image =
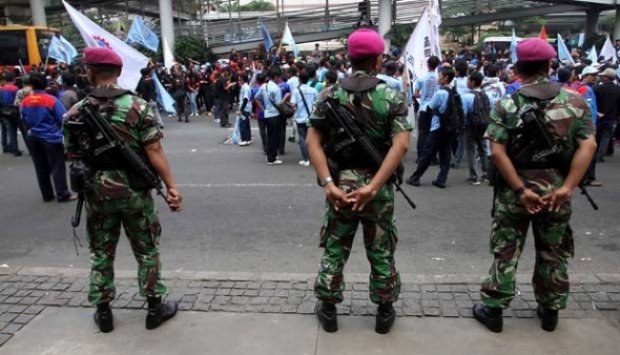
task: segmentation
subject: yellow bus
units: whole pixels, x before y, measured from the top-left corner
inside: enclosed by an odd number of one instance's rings
[[[0,26],[0,65],[4,66],[9,65],[13,66],[19,65],[20,59],[24,66],[29,70],[31,65],[38,65],[46,60],[47,51],[51,38],[59,33],[59,30],[53,28],[34,26],[28,26],[10,25],[8,26]]]

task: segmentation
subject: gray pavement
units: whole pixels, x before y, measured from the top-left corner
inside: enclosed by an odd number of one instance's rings
[[[115,312],[116,330],[108,334],[100,334],[93,323],[88,322],[91,318],[91,310],[50,308],[41,313],[31,324],[0,349],[0,354],[40,355],[129,354],[206,354],[265,355],[406,354],[432,355],[465,354],[488,355],[504,354],[511,355],[522,354],[541,355],[545,354],[578,355],[593,353],[600,355],[617,355],[619,326],[605,319],[562,320],[555,333],[546,333],[539,328],[538,319],[506,320],[504,333],[499,335],[490,333],[470,319],[399,318],[390,335],[379,335],[373,332],[374,322],[373,317],[340,317],[340,331],[334,334],[325,334],[312,316],[269,314],[204,313],[184,312],[157,330],[151,331],[144,330],[144,312],[136,311]]]
[[[318,248],[318,237],[324,206],[322,190],[316,186],[312,169],[298,166],[299,154],[297,145],[287,143],[287,154],[283,156],[284,166],[266,167],[254,121],[255,145],[244,147],[219,144],[231,131],[220,127],[211,119],[201,117],[188,124],[167,119],[165,145],[177,181],[185,198],[185,210],[180,214],[169,213],[161,200],[157,201],[163,226],[162,255],[164,270],[244,271],[312,273],[317,270],[321,252]],[[422,180],[423,187],[404,186],[419,206],[416,211],[411,211],[402,198],[397,197],[397,223],[400,238],[397,254],[397,266],[402,272],[424,274],[484,274],[488,269],[491,259],[488,250],[492,190],[488,186],[474,187],[465,184],[466,169],[451,170],[447,189],[441,191],[429,185],[437,169],[433,166]],[[0,159],[0,194],[4,208],[0,218],[0,265],[25,266],[84,267],[88,265],[88,254],[85,248],[79,257],[74,254],[69,222],[74,206],[70,204],[43,203],[38,192],[32,163],[27,156],[19,158],[3,155]],[[590,190],[602,209],[595,213],[582,196],[575,196],[573,225],[576,245],[576,256],[571,264],[571,272],[585,274],[614,273],[620,270],[620,260],[617,256],[620,245],[620,224],[615,223],[618,215],[617,202],[620,198],[620,159],[613,157],[606,163],[598,165],[598,174],[605,186]],[[369,270],[362,244],[357,241],[346,271],[364,273]],[[136,265],[124,239],[120,244],[116,265],[121,269],[133,269]],[[530,273],[533,265],[533,243],[529,240],[519,271]],[[413,148],[406,159],[406,171],[412,172],[415,153]],[[78,231],[84,237],[82,225]]]

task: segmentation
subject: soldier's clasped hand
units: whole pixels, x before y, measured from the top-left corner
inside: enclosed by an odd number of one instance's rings
[[[550,212],[559,212],[563,204],[571,200],[572,196],[572,191],[569,187],[563,186],[558,189],[554,190],[550,193],[542,197],[542,199],[548,207]]]
[[[167,191],[166,203],[167,202],[171,211],[176,212],[180,212],[182,209],[182,197],[179,191],[175,188],[169,188]]]
[[[341,208],[349,205],[354,202],[355,202],[353,198],[348,198],[346,193],[335,185],[334,183],[330,183],[325,186],[325,193],[327,199],[337,212]]]
[[[540,212],[544,208],[546,203],[540,195],[530,189],[526,188],[519,196],[519,200],[530,214],[535,214]]]

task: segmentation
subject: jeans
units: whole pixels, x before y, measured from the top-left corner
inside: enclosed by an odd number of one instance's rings
[[[267,126],[266,121],[267,120],[263,119],[262,120],[258,120],[259,129],[259,133],[261,140],[263,151],[266,155],[268,151],[268,145]]]
[[[597,160],[601,161],[605,155],[608,149],[608,147],[613,137],[614,132],[615,124],[598,124],[596,130],[596,140],[598,148],[596,156]]]
[[[56,191],[56,198],[60,200],[68,198],[70,195],[67,185],[66,170],[65,161],[64,148],[62,143],[49,143],[34,136],[29,139],[32,157],[40,190],[44,201],[50,201],[54,199],[54,190]],[[54,189],[52,187],[53,180]]]
[[[18,144],[17,135],[18,123],[19,117],[9,117],[5,116],[1,118],[2,122],[2,141],[3,151],[15,154],[19,152],[19,148]]]
[[[240,137],[241,141],[243,141],[247,142],[251,141],[251,136],[250,115],[252,115],[248,112],[242,112],[243,116],[243,118],[240,122],[239,128],[240,130]]]
[[[479,175],[477,174],[476,153],[477,152],[481,164],[482,176],[487,175],[488,167],[488,157],[487,146],[484,139],[484,129],[476,129],[468,128],[464,133],[464,145],[466,148],[469,170],[470,174],[470,178],[478,180]]]
[[[196,115],[198,114],[198,110],[197,99],[198,92],[194,92],[190,91],[189,94],[190,103],[191,107],[191,114]]]
[[[300,149],[301,154],[304,161],[309,161],[309,155],[306,143],[307,130],[308,130],[307,124],[303,123],[297,123],[296,126],[297,126],[298,138],[298,142]]]
[[[275,161],[278,154],[278,150],[280,146],[281,133],[282,121],[280,116],[273,117],[265,118],[268,139],[267,144],[267,161],[271,162]]]
[[[453,150],[453,160],[455,164],[456,165],[457,165],[463,160],[463,156],[465,149],[465,131],[457,136],[456,137],[453,141],[452,152]]]
[[[440,170],[435,181],[440,184],[445,185],[450,167],[451,153],[451,145],[454,134],[454,132],[443,131],[441,128],[434,131],[431,131],[425,141],[423,152],[419,159],[417,167],[411,177],[418,180],[421,178],[430,165],[434,157],[439,153],[439,162]]]
[[[417,150],[417,157],[419,161],[423,153],[426,139],[429,134],[432,118],[432,113],[425,111],[420,111],[418,115],[418,136],[416,148]]]

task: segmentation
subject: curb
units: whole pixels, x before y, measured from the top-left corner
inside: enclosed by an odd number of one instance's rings
[[[194,271],[163,271],[162,275],[164,279],[173,279],[197,281],[207,280],[234,281],[305,281],[312,280],[316,277],[316,273],[279,273],[245,272]],[[400,278],[403,283],[426,284],[478,284],[487,275],[467,274],[425,274],[403,273]],[[39,276],[68,277],[87,277],[90,269],[82,268],[31,267],[10,267],[0,269],[0,275]],[[620,273],[602,273],[600,274],[578,274],[570,275],[570,283],[589,284],[620,283]],[[370,275],[361,273],[348,273],[344,275],[348,282],[367,282]],[[132,278],[136,277],[136,271],[124,270],[115,270],[116,278]],[[528,274],[517,274],[517,283],[529,283],[532,276]]]

